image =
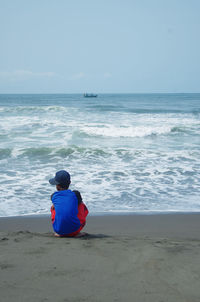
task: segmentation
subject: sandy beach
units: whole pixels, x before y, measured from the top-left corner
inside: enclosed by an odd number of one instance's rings
[[[200,214],[178,214],[90,216],[84,230],[90,234],[82,238],[55,238],[53,235],[49,216],[33,216],[0,218],[0,284],[1,300],[5,302],[42,301],[93,301],[100,301],[173,302],[200,302],[200,296],[200,231]]]

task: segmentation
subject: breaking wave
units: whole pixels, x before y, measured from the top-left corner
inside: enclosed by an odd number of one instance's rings
[[[128,138],[152,136],[153,135],[164,135],[172,133],[181,132],[185,132],[188,130],[184,127],[160,126],[155,127],[147,126],[141,126],[119,127],[114,126],[100,127],[92,127],[86,126],[81,128],[80,132],[75,132],[79,135],[94,136],[111,137],[115,138],[120,137]]]
[[[99,148],[86,148],[75,146],[72,146],[68,147],[56,148],[42,147],[20,148],[10,148],[0,149],[0,160],[11,157],[16,158],[28,158],[33,159],[35,158],[46,159],[50,157],[67,158],[71,156],[82,157],[91,157],[89,156],[96,157],[107,157],[111,155],[111,153],[107,152],[106,151]]]
[[[0,114],[6,113],[9,114],[30,114],[34,113],[57,112],[67,112],[67,108],[63,106],[15,106],[5,106],[0,108]]]

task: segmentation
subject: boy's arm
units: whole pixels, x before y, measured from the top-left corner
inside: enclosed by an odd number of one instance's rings
[[[53,224],[55,220],[55,209],[54,204],[52,204],[51,209],[51,220]],[[50,199],[51,198],[52,203],[53,203],[52,199],[55,192],[51,195]]]

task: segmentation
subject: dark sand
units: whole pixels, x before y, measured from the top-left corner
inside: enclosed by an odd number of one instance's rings
[[[0,218],[0,302],[12,302],[52,301],[56,302],[67,301],[73,302],[78,301],[94,302],[98,301],[143,302],[200,302],[200,214],[161,214],[153,215],[89,216],[85,230],[89,235],[82,238],[55,238],[52,234],[50,217],[41,216],[27,217]]]

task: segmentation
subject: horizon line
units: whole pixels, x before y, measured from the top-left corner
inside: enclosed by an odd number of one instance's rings
[[[78,95],[84,95],[84,91],[83,93],[79,92],[40,92],[42,93],[36,92],[26,92],[28,93],[22,92],[9,92],[1,93],[0,91],[0,95],[46,95],[59,95],[57,94],[64,95],[73,95],[71,94]],[[98,95],[111,94],[147,94],[200,94],[200,92],[98,92],[100,93],[96,92],[94,93]]]

